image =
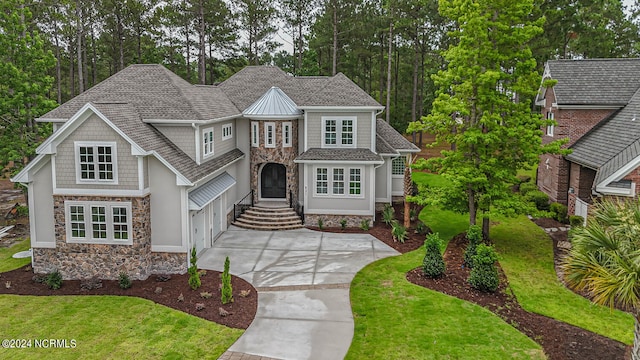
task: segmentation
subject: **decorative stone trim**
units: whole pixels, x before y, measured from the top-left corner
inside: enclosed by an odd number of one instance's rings
[[[318,220],[322,218],[323,226],[328,227],[341,227],[340,221],[344,219],[347,221],[347,227],[360,227],[362,221],[366,219],[370,220],[370,226],[373,226],[373,216],[367,215],[338,215],[324,214],[320,215],[316,214],[305,214],[305,226],[311,226],[318,227]]]

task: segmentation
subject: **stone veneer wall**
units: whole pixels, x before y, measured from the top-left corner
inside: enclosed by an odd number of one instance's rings
[[[360,227],[362,220],[368,219],[370,221],[369,225],[373,227],[373,221],[374,217],[369,215],[336,215],[324,214],[320,215],[316,214],[305,214],[305,225],[317,227],[318,225],[318,219],[322,219],[324,227],[341,227],[340,220],[347,220],[347,227]]]
[[[127,273],[131,279],[142,280],[155,273],[186,273],[186,253],[169,253],[151,252],[150,200],[150,196],[140,197],[67,196],[54,196],[54,209],[56,248],[33,248],[33,268],[35,273],[47,273],[58,270],[64,279],[85,279],[95,277],[103,279],[117,279],[121,272]],[[65,201],[95,201],[118,202],[131,202],[132,212],[132,245],[89,244],[73,243],[66,243]]]
[[[254,189],[254,202],[258,203],[260,192],[259,183],[261,165],[269,163],[276,163],[284,165],[286,169],[286,192],[285,196],[288,204],[291,191],[296,197],[298,194],[298,164],[294,163],[294,159],[298,156],[298,119],[278,121],[276,120],[259,121],[259,147],[251,147],[250,154],[251,189]],[[264,127],[266,122],[271,122],[275,123],[276,142],[274,148],[266,148],[265,145]],[[292,147],[282,147],[283,141],[282,124],[285,122],[291,122],[291,127]]]

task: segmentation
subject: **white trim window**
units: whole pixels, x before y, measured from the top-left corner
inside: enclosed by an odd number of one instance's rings
[[[76,161],[76,183],[86,183],[101,184],[106,183],[117,184],[118,179],[117,174],[117,150],[115,142],[74,142]]]
[[[233,138],[233,127],[232,123],[230,123],[222,125],[222,140],[227,140]]]
[[[251,135],[251,146],[254,147],[258,147],[259,145],[259,123],[255,121],[251,121],[251,130],[252,128]]]
[[[322,147],[344,147],[351,148],[356,147],[356,117],[322,117]]]
[[[363,168],[359,167],[316,167],[315,172],[314,195],[321,197],[338,197],[342,198],[349,197],[353,197],[362,198],[364,195],[362,182]],[[347,176],[349,177],[347,181]]]
[[[275,146],[276,139],[275,123],[271,122],[266,122],[265,124],[264,122],[265,130],[264,128],[265,134],[265,147],[270,148],[274,148]]]
[[[405,158],[403,157],[397,157],[399,158],[394,158],[392,161],[392,176],[396,177],[403,176],[404,176],[405,168]]]
[[[132,244],[132,211],[130,202],[101,202],[65,201],[65,208],[67,242],[84,243],[109,244]]]
[[[284,147],[291,147],[292,145],[292,123],[290,122],[283,122],[282,125],[283,146]]]
[[[551,125],[547,125],[546,130],[546,135],[552,137],[554,136],[554,126],[552,123]],[[554,120],[554,113],[550,111],[548,111],[547,114],[547,120]]]
[[[214,129],[215,128],[211,127],[209,128],[203,129],[203,153],[204,157],[210,156],[214,154]]]

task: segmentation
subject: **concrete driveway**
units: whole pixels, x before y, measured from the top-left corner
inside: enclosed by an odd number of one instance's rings
[[[222,271],[225,257],[230,256],[230,273],[249,281],[258,290],[258,307],[255,320],[242,336],[220,359],[256,359],[256,355],[264,358],[302,360],[307,359],[342,359],[348,350],[353,336],[354,323],[349,300],[349,285],[357,271],[373,261],[398,254],[395,250],[368,234],[342,234],[318,232],[306,229],[283,231],[254,231],[231,227],[198,259],[198,268]]]

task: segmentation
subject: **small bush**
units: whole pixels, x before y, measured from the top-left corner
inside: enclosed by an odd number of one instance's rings
[[[418,221],[416,225],[415,232],[422,235],[425,235],[431,231],[431,229],[425,224],[421,221]]]
[[[426,276],[431,278],[435,278],[439,277],[443,275],[446,267],[443,258],[441,251],[440,253],[441,240],[438,233],[432,233],[427,236],[425,242],[426,252],[425,256],[423,260],[423,272]]]
[[[498,260],[497,255],[493,247],[483,244],[479,244],[476,250],[477,254],[473,257],[474,266],[471,271],[468,281],[471,285],[473,287],[481,291],[488,292],[494,292],[497,290],[499,283],[498,270],[494,263]]]
[[[202,298],[207,299],[211,298],[214,295],[210,292],[201,292],[200,295]]]
[[[468,230],[466,236],[468,244],[465,250],[464,257],[464,265],[472,269],[474,265],[473,258],[476,254],[476,250],[478,245],[482,242],[482,230],[480,226],[476,225],[471,225]]]
[[[48,274],[45,279],[45,284],[51,289],[56,290],[60,288],[62,286],[63,282],[62,276],[58,270]]]
[[[399,242],[404,243],[408,236],[407,231],[407,229],[401,224],[397,221],[393,221],[395,222],[392,222],[392,226],[391,233],[394,240]]]
[[[191,251],[190,267],[188,269],[189,276],[188,283],[190,287],[194,290],[198,289],[201,285],[200,274],[198,271],[196,263],[197,261],[197,254],[196,249],[194,246]]]
[[[322,218],[318,218],[317,224],[318,222],[318,227],[321,231],[322,230],[324,226],[324,222]]]
[[[550,204],[549,210],[553,215],[554,219],[560,222],[565,223],[567,222],[567,213],[568,211],[567,206],[564,205],[556,202]]]
[[[535,183],[529,182],[524,182],[520,184],[519,188],[520,194],[524,196],[528,194],[530,192],[538,190],[537,186]]]
[[[528,183],[532,180],[531,176],[527,175],[518,175],[517,177],[518,181],[522,184],[524,183]]]
[[[394,208],[390,205],[389,204],[385,204],[385,206],[382,212],[383,222],[387,225],[392,225],[395,219],[395,212]]]
[[[584,219],[582,216],[576,215],[572,215],[570,216],[569,217],[569,221],[571,228],[580,227],[584,225]]]
[[[550,207],[548,195],[541,191],[537,190],[536,191],[532,191],[528,193],[527,194],[527,200],[535,204],[536,208],[541,211],[549,211]]]
[[[344,230],[346,229],[347,221],[346,219],[341,219],[339,223],[340,223],[341,229]]]
[[[121,289],[129,289],[132,285],[132,283],[129,277],[126,273],[123,272],[119,274],[118,284]]]
[[[417,210],[413,208],[411,208],[409,212],[410,220],[411,221],[416,221],[417,219]]]
[[[360,229],[366,231],[368,231],[370,228],[370,220],[368,219],[363,219],[360,223]]]
[[[226,304],[233,301],[232,289],[231,280],[231,276],[229,272],[230,265],[230,261],[228,255],[225,260],[223,273],[222,274],[221,300],[222,304]]]

